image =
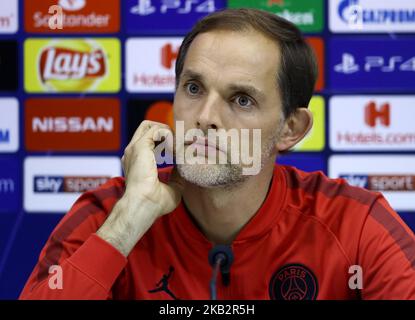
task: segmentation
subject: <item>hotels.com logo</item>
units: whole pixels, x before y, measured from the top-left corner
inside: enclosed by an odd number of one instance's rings
[[[365,110],[365,122],[368,126],[372,127],[376,126],[378,122],[384,126],[389,128],[391,122],[390,117],[390,107],[389,103],[385,103],[381,105],[377,109],[375,102],[371,101],[366,105]]]
[[[12,14],[8,15],[5,16],[1,15],[0,16],[0,29],[7,29],[11,26],[12,20],[14,17],[14,15]]]
[[[173,49],[173,47],[171,43],[167,43],[169,44],[164,45],[161,50],[161,63],[165,68],[170,69],[173,67],[178,55],[179,47],[175,49]]]
[[[332,149],[337,150],[357,150],[366,151],[370,150],[389,151],[393,150],[408,151],[415,150],[415,131],[412,120],[413,116],[412,107],[415,101],[415,96],[377,96],[375,95],[370,97],[366,96],[335,96],[330,99],[330,144]]]
[[[176,81],[174,70],[175,63],[177,58],[180,46],[183,39],[180,37],[147,38],[131,38],[126,41],[126,87],[128,92],[136,92],[149,93],[156,92],[160,93],[163,92],[174,93]],[[137,59],[144,51],[147,59]]]
[[[71,41],[67,40],[63,43],[56,42],[50,46],[42,50],[39,59],[39,76],[43,85],[49,89],[58,91],[63,88],[72,87],[76,90],[80,90],[85,91],[94,87],[106,74],[107,69],[106,56],[103,50],[92,41],[83,40]]]
[[[8,34],[17,32],[18,28],[18,0],[0,0],[0,34],[4,34],[4,33]]]

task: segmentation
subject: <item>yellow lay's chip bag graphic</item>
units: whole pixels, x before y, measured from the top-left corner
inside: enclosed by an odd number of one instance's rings
[[[24,48],[24,63],[25,67],[24,78],[25,91],[32,93],[47,92],[53,93],[64,92],[99,92],[114,93],[120,90],[121,75],[120,71],[120,44],[118,39],[110,38],[90,38],[84,39],[75,38],[71,39],[29,39],[25,41]]]
[[[313,126],[305,138],[301,141],[295,146],[294,151],[299,151],[303,152],[308,151],[322,151],[325,146],[325,105],[324,98],[320,96],[313,96],[309,104],[309,109],[313,115]]]

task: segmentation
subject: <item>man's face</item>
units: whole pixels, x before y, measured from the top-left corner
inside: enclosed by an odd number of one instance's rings
[[[270,161],[274,162],[276,154],[275,144],[278,138],[283,117],[281,99],[277,85],[276,77],[280,63],[280,51],[278,45],[257,31],[234,32],[218,30],[200,34],[196,37],[189,48],[174,99],[174,113],[175,121],[183,121],[185,131],[194,128],[201,129],[206,136],[209,129],[220,129],[228,131],[232,129],[261,129],[261,137],[260,148],[262,165]],[[248,177],[242,175],[243,164],[229,164],[199,164],[195,165],[183,164],[177,166],[180,174],[188,181],[204,187],[222,186],[236,183],[244,180]],[[250,151],[255,150],[250,146]],[[228,151],[232,150],[228,145]]]

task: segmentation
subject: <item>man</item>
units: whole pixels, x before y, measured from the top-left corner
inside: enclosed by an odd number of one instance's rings
[[[208,164],[194,164],[182,163],[170,168],[157,170],[154,152],[156,136],[171,128],[159,123],[145,121],[140,125],[126,149],[123,159],[125,178],[114,178],[98,189],[83,194],[55,229],[41,253],[39,260],[21,295],[21,299],[210,299],[209,282],[213,271],[207,257],[214,245],[228,245],[233,252],[234,260],[229,273],[221,275],[216,285],[217,299],[415,299],[415,237],[380,194],[349,186],[342,179],[330,180],[320,172],[306,173],[291,167],[275,165],[276,155],[291,148],[304,137],[312,125],[312,116],[307,107],[312,94],[317,72],[312,52],[294,25],[274,15],[257,10],[239,9],[219,12],[202,19],[184,39],[176,63],[177,84],[174,102],[175,121],[183,121],[186,130],[194,128],[201,130],[206,136],[185,142],[184,150],[199,145],[198,151],[212,149],[229,154],[206,138],[207,130],[261,129],[261,167],[256,175],[243,175],[244,163]]]

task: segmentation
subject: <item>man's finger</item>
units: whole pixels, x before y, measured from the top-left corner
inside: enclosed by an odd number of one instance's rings
[[[171,130],[169,126],[165,124],[158,122],[148,120],[144,120],[139,126],[136,130],[129,144],[133,144],[142,138],[143,136],[151,127],[156,126],[163,128],[169,129]]]

